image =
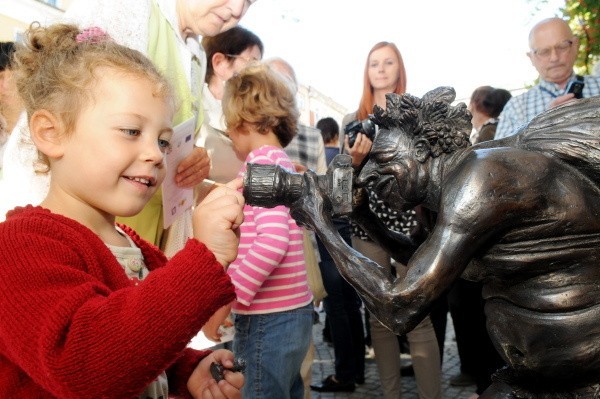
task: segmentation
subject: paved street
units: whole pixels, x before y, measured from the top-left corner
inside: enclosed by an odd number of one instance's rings
[[[449,379],[459,372],[460,363],[459,361],[451,318],[448,316],[448,324],[446,332],[446,338],[442,371],[442,398],[447,399],[468,399],[475,391],[475,386],[461,387],[454,387],[449,385]],[[311,390],[311,399],[342,399],[383,398],[382,392],[378,377],[374,359],[367,359],[365,377],[365,384],[359,385],[353,393],[319,393]],[[334,373],[333,355],[333,348],[327,345],[322,339],[322,332],[325,313],[319,313],[321,322],[313,326],[313,334],[316,352],[312,370],[312,379],[313,383],[317,382]],[[402,399],[418,399],[415,380],[413,376],[402,377]]]

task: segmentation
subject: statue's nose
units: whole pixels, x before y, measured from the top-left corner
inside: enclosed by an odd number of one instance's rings
[[[371,182],[376,180],[378,176],[376,169],[376,165],[373,161],[369,160],[364,166],[355,181],[355,185],[358,187],[365,187]]]

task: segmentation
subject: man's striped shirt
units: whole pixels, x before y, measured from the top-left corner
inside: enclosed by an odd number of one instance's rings
[[[547,110],[550,104],[556,97],[566,94],[566,89],[560,88],[557,84],[542,80],[541,79],[539,84],[522,94],[511,98],[506,105],[500,115],[495,137],[495,140],[514,135],[533,119],[537,115]],[[600,77],[589,75],[584,77],[584,87],[582,93],[584,98],[600,95]],[[574,74],[567,85],[568,86],[576,78]]]

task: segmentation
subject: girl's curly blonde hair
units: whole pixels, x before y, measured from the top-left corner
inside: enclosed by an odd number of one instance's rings
[[[165,99],[175,109],[175,96],[169,83],[155,67],[149,59],[139,52],[116,43],[107,35],[82,34],[80,28],[72,24],[56,24],[45,27],[34,21],[25,34],[24,43],[18,45],[14,55],[16,84],[24,103],[29,118],[37,110],[45,109],[58,117],[66,132],[72,132],[82,107],[94,100],[92,88],[102,73],[121,73],[147,79],[155,85],[154,95]],[[40,161],[43,166],[39,172],[48,171],[48,159],[40,153]]]

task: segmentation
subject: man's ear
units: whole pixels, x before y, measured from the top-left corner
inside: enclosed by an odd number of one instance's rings
[[[31,137],[32,140],[40,152],[46,155],[48,158],[55,159],[61,158],[63,154],[64,130],[58,118],[48,110],[42,109],[34,112],[30,118],[29,124]]]
[[[414,147],[414,151],[415,157],[420,163],[424,163],[427,161],[431,154],[431,150],[429,142],[425,139],[421,139],[416,140]]]
[[[531,50],[526,53],[528,58],[529,58],[529,62],[531,62],[531,64],[535,69],[535,55],[533,54],[533,50]]]

